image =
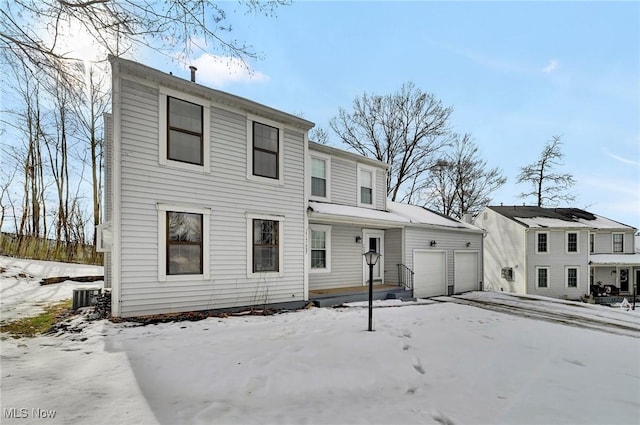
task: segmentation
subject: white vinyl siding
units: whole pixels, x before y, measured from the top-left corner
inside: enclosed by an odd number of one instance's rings
[[[121,252],[121,314],[125,316],[186,311],[304,300],[305,225],[304,182],[304,130],[284,127],[281,137],[284,152],[282,172],[283,185],[268,185],[247,178],[247,118],[245,113],[217,107],[212,103],[209,109],[211,126],[204,143],[210,146],[210,174],[179,168],[158,166],[159,150],[159,89],[123,78],[121,85],[122,115]],[[158,202],[211,209],[210,233],[207,244],[210,254],[210,275],[208,280],[199,279],[177,282],[161,282],[158,278],[158,215],[156,209]],[[247,277],[247,213],[285,216],[282,276]]]
[[[310,273],[309,278],[309,290],[361,286],[363,283],[363,265],[362,252],[363,254],[362,242],[356,242],[356,236],[362,237],[362,229],[356,226],[342,225],[335,224],[331,226],[331,268],[330,272],[317,273]],[[310,229],[318,224],[311,223]]]
[[[112,164],[113,134],[113,118],[111,114],[104,114],[104,172],[105,176],[111,176]],[[104,178],[104,190],[103,223],[110,221],[112,218],[112,184],[110,178]],[[112,270],[111,272],[112,258],[110,252],[105,252],[103,264],[104,266],[104,288],[111,288],[112,284]]]

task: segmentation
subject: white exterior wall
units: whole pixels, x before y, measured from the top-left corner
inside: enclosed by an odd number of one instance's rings
[[[309,290],[350,287],[363,285],[363,259],[362,255],[363,251],[363,245],[355,241],[356,236],[362,237],[362,228],[358,226],[335,224],[331,224],[331,245],[330,249],[331,261],[331,269],[329,272],[323,271],[316,271],[310,270],[309,275]],[[323,223],[311,222],[310,225]]]
[[[476,217],[473,224],[485,230],[484,247],[483,251],[484,257],[483,265],[484,271],[484,289],[491,291],[502,291],[525,294],[527,277],[526,272],[527,266],[525,254],[525,227],[495,212],[489,208],[485,208]],[[505,267],[511,267],[513,271],[513,280],[510,281],[502,278],[501,271]]]
[[[592,231],[594,234],[594,254],[602,254],[613,253],[613,233],[624,233],[623,242],[623,253],[634,253],[634,232],[626,230],[610,230],[602,231],[604,230]]]
[[[481,282],[483,278],[482,271],[483,256],[482,255],[482,234],[477,232],[470,232],[451,230],[444,230],[428,228],[408,227],[404,229],[405,240],[404,245],[405,259],[404,264],[412,270],[416,270],[413,263],[413,251],[416,249],[442,251],[446,250],[446,270],[448,293],[451,294],[455,292],[455,286],[454,253],[462,251],[473,252],[477,252],[479,265],[478,270],[477,283]],[[436,240],[436,247],[429,246],[432,240]],[[470,247],[466,246],[467,242],[470,242]]]
[[[204,141],[210,144],[210,173],[195,172],[159,165],[159,84],[122,77],[121,84],[121,215],[120,314],[126,316],[232,307],[248,305],[304,300],[305,229],[304,164],[304,130],[285,128],[282,137],[284,156],[284,185],[264,183],[247,179],[247,117],[245,112],[229,110],[229,106],[218,107],[213,98],[210,110],[210,133]],[[210,247],[210,280],[197,279],[190,281],[158,281],[159,268],[158,203],[211,209],[210,230],[204,241]],[[264,278],[248,277],[247,268],[247,213],[284,216],[284,263],[282,276],[269,275]]]
[[[589,268],[588,264],[589,236],[589,230],[567,229],[530,229],[526,232],[527,240],[526,248],[527,252],[527,293],[558,298],[578,299],[582,295],[589,292]],[[547,288],[538,288],[536,282],[536,267],[549,267],[549,282]],[[536,253],[536,234],[541,231],[548,232],[548,253]],[[566,232],[578,232],[578,253],[566,253]],[[566,285],[566,267],[578,267],[578,288],[568,288]]]
[[[111,161],[112,155],[113,127],[113,120],[111,114],[104,114],[104,156],[104,163],[105,175],[108,176],[111,174],[112,165]],[[104,178],[104,202],[102,215],[104,223],[112,219],[112,185],[109,178]],[[112,279],[111,270],[111,252],[103,252],[104,288],[111,288]]]

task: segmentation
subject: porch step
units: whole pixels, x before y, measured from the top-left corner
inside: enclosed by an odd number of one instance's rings
[[[368,301],[368,293],[359,292],[357,293],[331,294],[312,296],[311,301],[318,307],[333,307],[341,305],[345,303],[363,301]],[[400,299],[404,300],[408,299],[412,299],[412,292],[398,287],[398,289],[384,290],[377,290],[373,292],[373,300],[396,299]]]

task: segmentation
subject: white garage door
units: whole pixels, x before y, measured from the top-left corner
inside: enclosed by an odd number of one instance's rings
[[[446,251],[420,251],[416,250],[413,255],[414,277],[414,297],[421,298],[445,295],[447,294],[445,269],[446,265]]]
[[[478,290],[478,252],[456,252],[454,255],[454,279],[454,292],[459,293],[476,290]]]

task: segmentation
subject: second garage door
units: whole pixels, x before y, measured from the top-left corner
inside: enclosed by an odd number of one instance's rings
[[[454,270],[454,293],[460,293],[470,291],[478,290],[479,283],[478,270],[478,252],[456,252],[454,255],[454,261],[455,265]]]
[[[414,277],[414,297],[421,298],[445,295],[447,294],[446,281],[446,251],[415,250],[413,255]]]

